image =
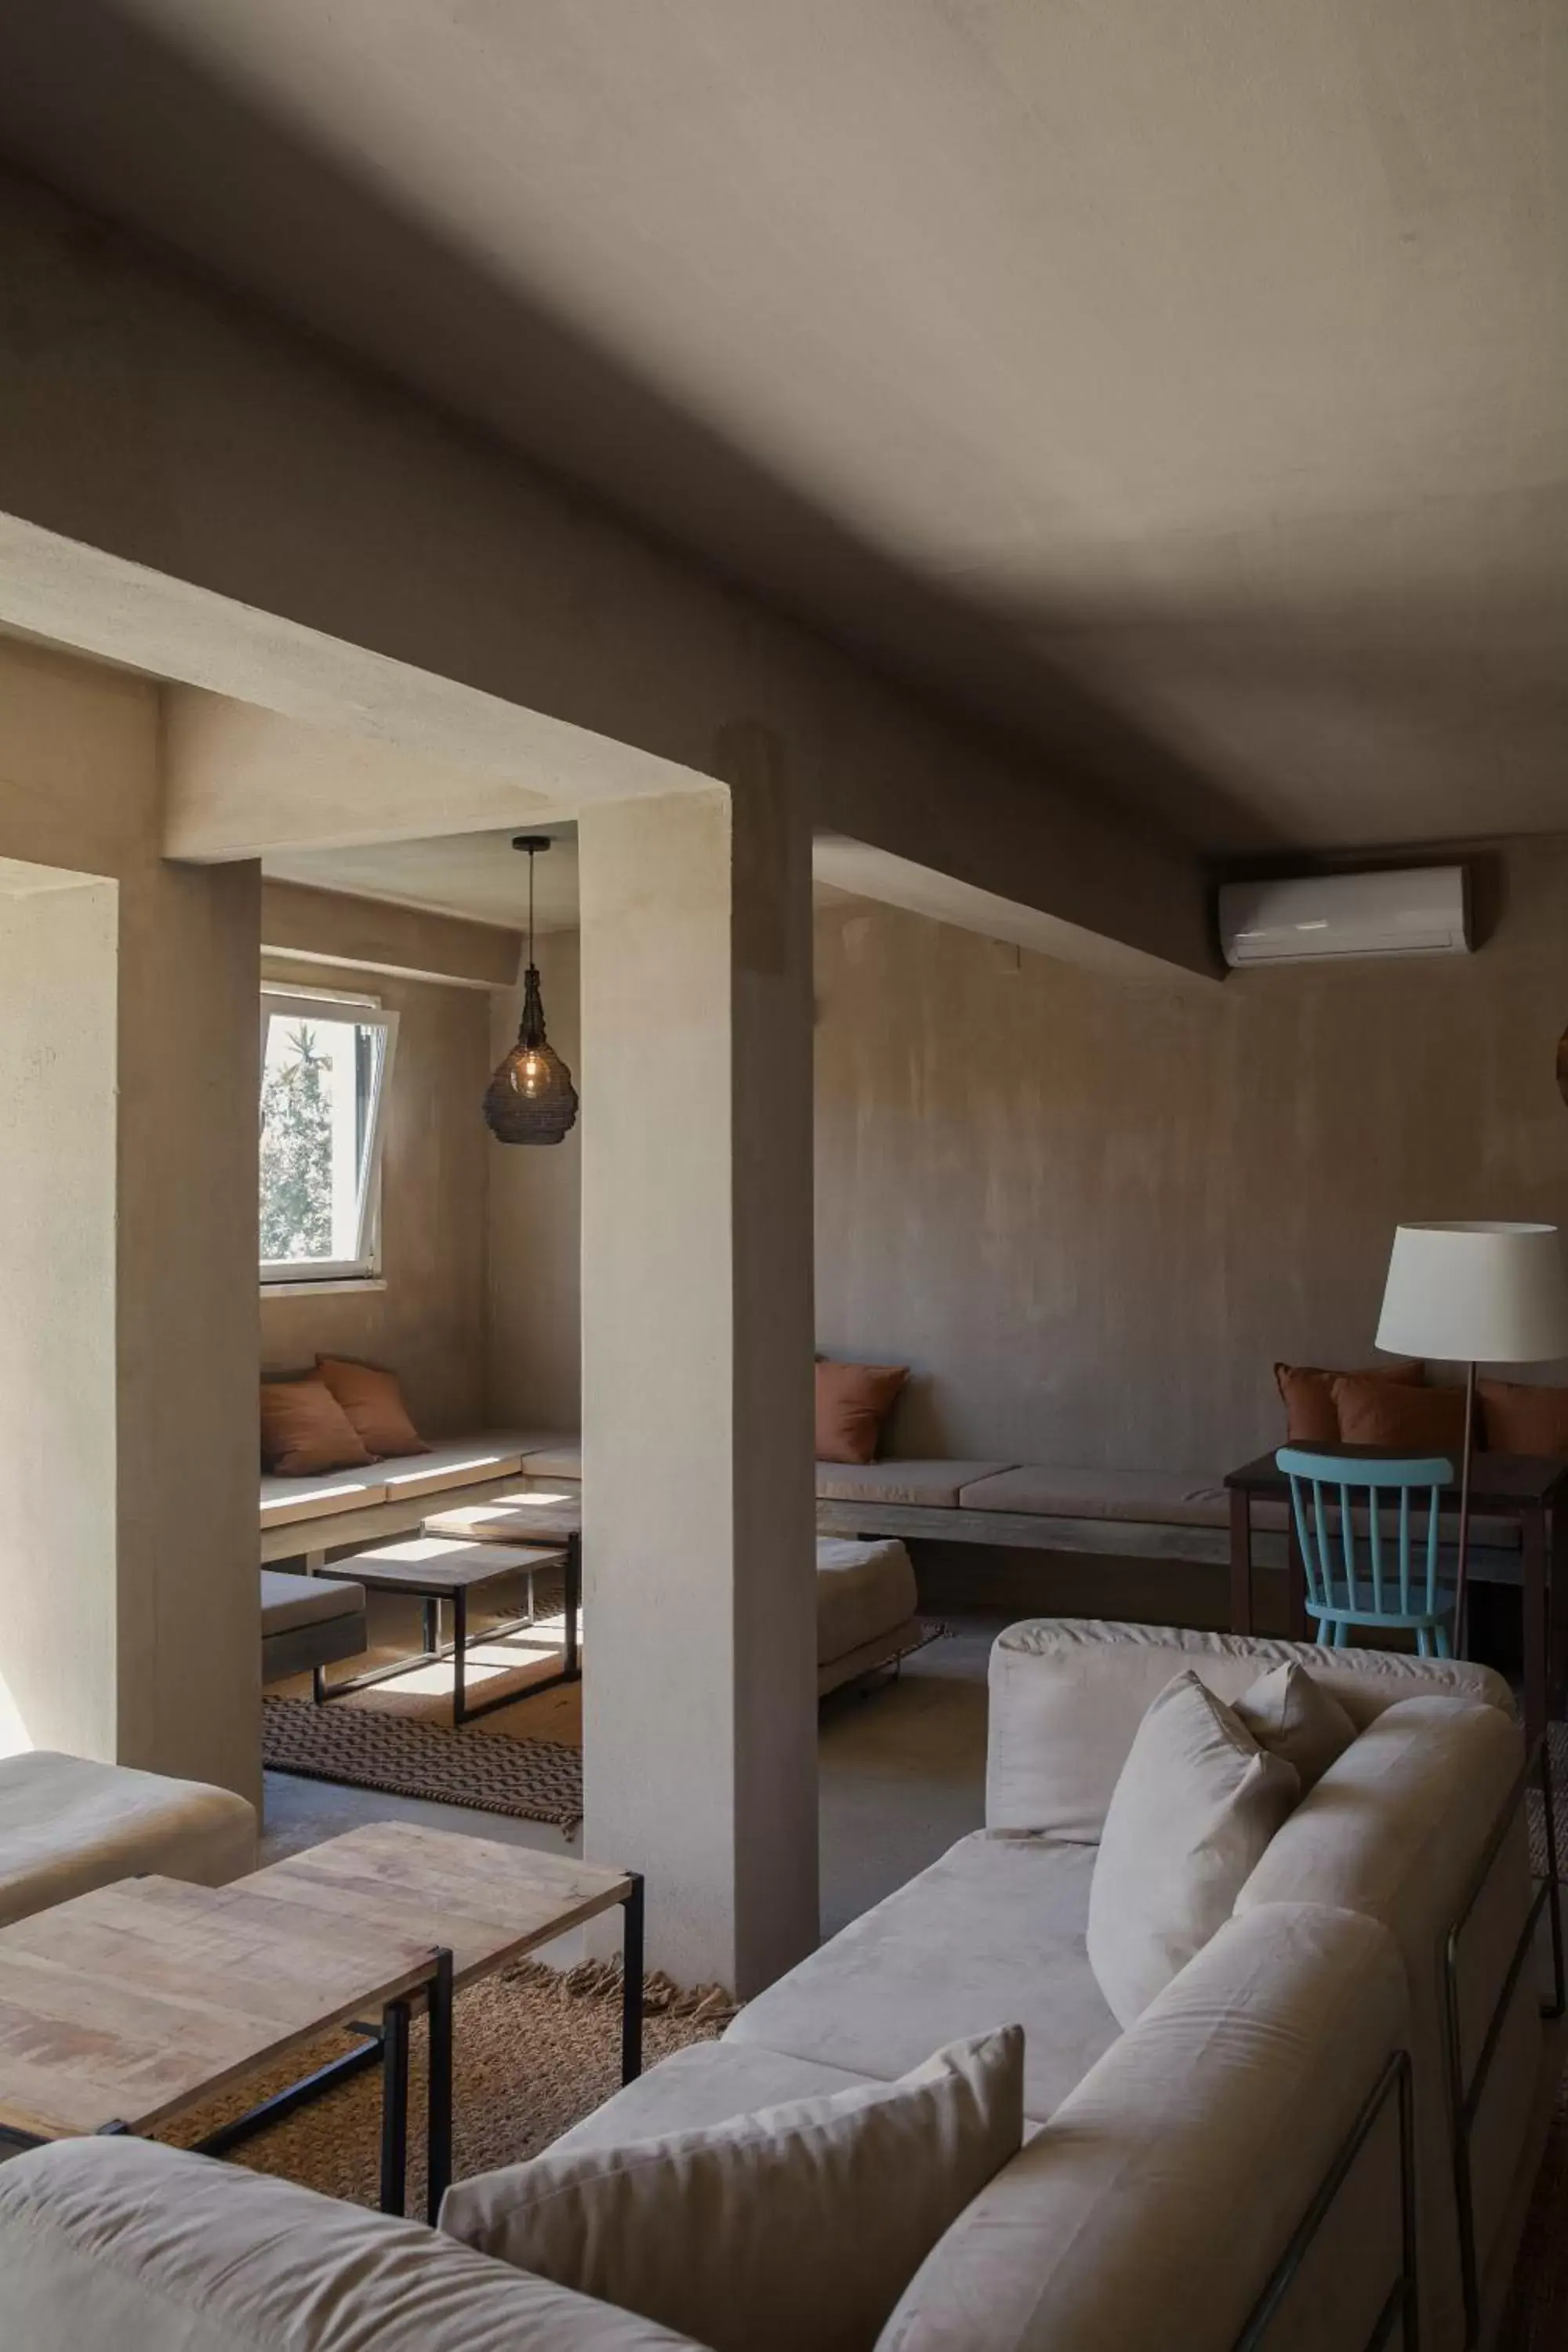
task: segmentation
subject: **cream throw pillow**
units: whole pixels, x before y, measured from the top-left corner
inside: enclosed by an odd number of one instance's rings
[[[1022,2145],[1024,2032],[1011,2026],[947,2047],[902,2079],[775,2106],[716,2126],[613,2147],[563,2151],[466,2180],[448,2189],[440,2211],[441,2229],[491,2256],[677,2330],[718,2352],[868,2352],[910,2278],[959,2213]]]
[[[1090,1885],[1087,1935],[1088,1957],[1107,2003],[1126,2029],[1230,1917],[1238,1893],[1300,1793],[1295,1766],[1265,1751],[1233,1710],[1188,1669],[1178,1675],[1155,1696],[1141,1724],[1110,1802]]]
[[[1298,1661],[1289,1661],[1261,1675],[1235,1704],[1235,1713],[1264,1749],[1295,1766],[1303,1793],[1314,1785],[1356,1738],[1356,1726],[1340,1701]]]

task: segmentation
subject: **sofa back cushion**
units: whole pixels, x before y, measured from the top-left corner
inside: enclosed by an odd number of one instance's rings
[[[1085,2075],[1045,2126],[949,2229],[910,2284],[879,2341],[878,2352],[1229,2352],[1382,2070],[1407,2036],[1407,2001],[1397,1953],[1386,1932],[1366,1918],[1317,1906],[1274,1905],[1230,1921]],[[1364,2346],[1395,2275],[1400,2240],[1396,2126],[1386,2110],[1345,2180],[1268,2335],[1268,2346]]]
[[[1108,2004],[1122,2027],[1129,2027],[1230,1917],[1239,1891],[1300,1792],[1295,1767],[1263,1749],[1237,1716],[1189,1669],[1180,1673],[1156,1696],[1140,1727],[1110,1804],[1093,1874],[1087,1928],[1088,1957]]]
[[[689,2335],[718,2352],[870,2352],[895,2303],[931,2246],[1022,2143],[1023,2032],[1012,2026],[950,2046],[894,2083],[870,2083],[771,2107],[711,2126],[609,2147],[578,2145],[457,2184],[442,2202],[441,2229],[482,2252]]]
[[[1287,1898],[1355,1909],[1386,1927],[1401,1951],[1410,1994],[1424,2285],[1424,2341],[1437,2347],[1459,2342],[1459,2285],[1444,2058],[1442,1995],[1445,1948],[1494,1827],[1506,1810],[1523,1760],[1519,1727],[1492,1707],[1430,1695],[1391,1706],[1363,1731],[1286,1822],[1238,1898],[1238,1914]],[[1528,2133],[1541,2064],[1538,1971],[1527,1966],[1515,1990],[1477,2119],[1474,2150],[1479,2241],[1484,2255],[1495,2242]],[[1497,1855],[1458,1948],[1461,2036],[1468,2079],[1510,1966],[1531,1894],[1522,1809]]]
[[[1046,1619],[1016,1623],[999,1635],[991,1654],[985,1825],[994,1831],[1042,1832],[1079,1843],[1098,1843],[1114,1787],[1145,1711],[1159,1690],[1183,1666],[1192,1666],[1209,1687],[1233,1705],[1268,1666],[1298,1659],[1339,1700],[1359,1730],[1394,1700],[1430,1692],[1463,1695],[1512,1716],[1511,1694],[1500,1675],[1473,1662],[1421,1659],[1373,1649],[1333,1651],[1315,1644],[1088,1620]]]

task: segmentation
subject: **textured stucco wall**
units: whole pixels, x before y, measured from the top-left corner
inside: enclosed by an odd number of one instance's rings
[[[893,1432],[896,1450],[1218,1472],[1278,1439],[1274,1359],[1353,1365],[1370,1357],[1393,1227],[1399,1219],[1486,1216],[1568,1220],[1568,1111],[1554,1083],[1555,1042],[1568,1019],[1568,838],[1553,836],[1488,860],[1490,936],[1472,957],[1237,974],[1220,988],[1123,985],[869,904],[820,911],[816,927],[817,1331],[825,1349],[916,1368]]]
[[[488,1072],[488,994],[478,991],[270,958],[263,962],[264,976],[279,984],[369,995],[400,1016],[394,1083],[388,1097],[382,1178],[382,1287],[279,1296],[264,1289],[261,1298],[261,1360],[264,1370],[284,1374],[310,1368],[317,1352],[344,1354],[386,1365],[397,1372],[416,1425],[430,1435],[471,1433],[485,1419],[484,1332],[486,1163],[489,1141],[479,1108]]]

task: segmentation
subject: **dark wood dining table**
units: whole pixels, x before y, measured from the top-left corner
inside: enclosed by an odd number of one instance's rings
[[[1568,1459],[1480,1452],[1473,1455],[1471,1474],[1472,1545],[1474,1518],[1513,1519],[1520,1525],[1522,1596],[1523,1709],[1527,1743],[1532,1745],[1563,1704],[1568,1646]],[[1253,1510],[1258,1500],[1289,1504],[1289,1482],[1270,1452],[1229,1473],[1224,1482],[1230,1494],[1230,1620],[1233,1632],[1253,1631]],[[1293,1528],[1288,1528],[1289,1629],[1293,1639],[1309,1636],[1304,1566]],[[1388,1457],[1384,1449],[1339,1445],[1315,1448],[1345,1461],[1352,1484],[1354,1462]],[[1458,1497],[1457,1482],[1446,1491],[1456,1515]]]

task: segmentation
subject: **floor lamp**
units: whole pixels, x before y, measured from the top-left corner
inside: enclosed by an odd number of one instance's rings
[[[1467,1378],[1455,1607],[1455,1649],[1461,1656],[1465,1650],[1470,1489],[1477,1363],[1533,1363],[1568,1357],[1568,1279],[1556,1225],[1509,1223],[1401,1223],[1395,1233],[1375,1345],[1384,1351],[1466,1364]]]

